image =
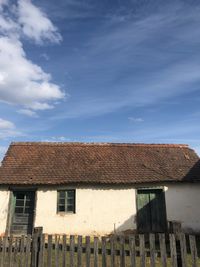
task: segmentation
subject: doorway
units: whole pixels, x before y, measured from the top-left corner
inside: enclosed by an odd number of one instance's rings
[[[140,189],[142,190],[137,190],[137,228],[139,232],[144,232],[142,233],[151,232],[166,232],[167,228],[166,210],[165,199],[164,191],[161,189]]]
[[[10,229],[10,233],[14,235],[23,235],[32,234],[33,226],[34,215],[35,199],[35,191],[13,191],[11,202],[11,209],[10,209],[12,213],[11,220]]]

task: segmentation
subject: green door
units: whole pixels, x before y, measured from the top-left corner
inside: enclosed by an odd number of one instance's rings
[[[33,225],[34,213],[35,196],[35,192],[33,191],[14,191],[13,194],[13,199],[12,204],[13,208],[13,212],[10,230],[11,234],[16,235],[23,235],[32,234]]]
[[[165,232],[167,228],[165,198],[163,190],[159,189],[151,189],[145,190],[147,189],[143,190],[138,190],[137,193],[137,227],[139,232]]]

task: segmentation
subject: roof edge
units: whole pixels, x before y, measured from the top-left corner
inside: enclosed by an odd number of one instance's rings
[[[32,146],[36,145],[49,146],[130,146],[147,147],[145,146],[152,147],[174,147],[185,148],[189,148],[189,145],[187,144],[176,144],[152,143],[118,143],[100,142],[13,142],[12,141],[11,146]]]

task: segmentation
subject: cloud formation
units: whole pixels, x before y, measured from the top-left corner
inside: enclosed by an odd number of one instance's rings
[[[1,118],[0,119],[0,130],[4,130],[11,129],[15,128],[15,126],[11,121],[5,120]]]
[[[10,137],[22,136],[21,135],[23,134],[17,130],[15,124],[12,122],[8,120],[6,120],[2,118],[0,118],[0,139],[6,139]]]
[[[144,122],[144,119],[143,119],[139,117],[128,117],[128,120],[131,122],[135,123],[136,121],[136,123],[139,122]]]
[[[46,14],[28,0],[19,0],[15,6],[8,2],[1,0],[0,5],[0,59],[0,101],[12,104],[23,106],[26,110],[26,114],[30,116],[31,112],[38,110],[43,110],[53,108],[53,102],[64,98],[65,94],[57,84],[53,83],[51,75],[47,73],[38,65],[29,60],[24,49],[22,41],[24,36],[32,40],[37,44],[43,44],[47,42],[55,43],[59,43],[62,39],[57,29],[47,17]],[[6,8],[6,4],[10,4],[8,13]]]
[[[32,1],[26,0],[19,0],[18,3],[18,20],[19,24],[21,27],[24,34],[28,37],[32,39],[37,43],[41,43],[46,40],[51,42],[58,43],[63,39],[58,31],[58,30],[48,18],[44,12],[43,12],[37,7],[30,2]]]

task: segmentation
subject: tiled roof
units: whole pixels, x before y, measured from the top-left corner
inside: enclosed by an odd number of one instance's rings
[[[186,145],[154,144],[130,144],[96,143],[50,143],[30,142],[20,143],[11,143],[0,168],[0,184],[23,184],[27,185],[50,184],[88,183],[97,184],[129,184],[171,181],[200,181],[200,167],[199,158],[195,152]]]

